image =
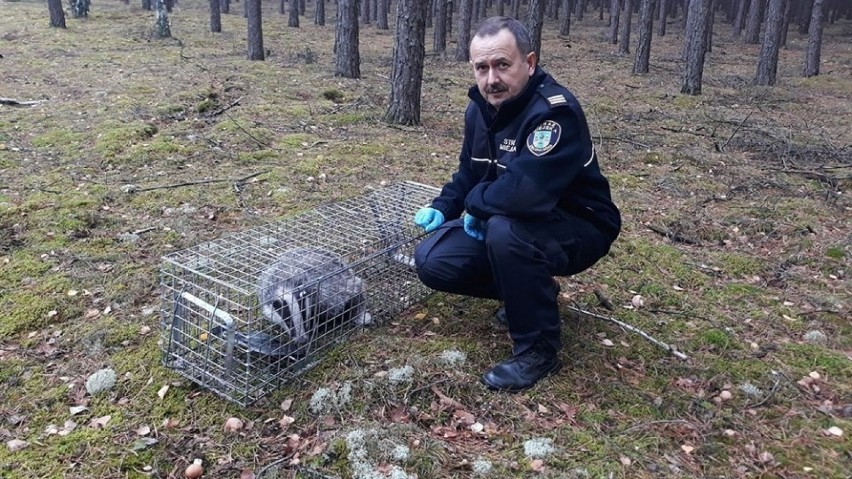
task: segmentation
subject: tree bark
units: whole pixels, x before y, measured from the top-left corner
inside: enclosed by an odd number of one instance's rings
[[[371,22],[370,13],[370,4],[369,0],[361,0],[360,4],[361,23],[368,26]]]
[[[507,0],[497,0],[497,15],[500,16],[505,16],[505,1]]]
[[[808,45],[806,53],[806,58],[804,72],[804,77],[818,76],[819,72],[824,11],[823,6],[823,0],[814,0],[810,19]]]
[[[793,4],[795,0],[787,0],[785,3],[785,10],[782,16],[781,36],[780,45],[782,48],[786,48],[788,32],[789,30],[789,23]]]
[[[618,30],[620,17],[621,7],[622,3],[621,0],[611,0],[610,15],[610,44],[618,44]]]
[[[65,16],[61,0],[48,0],[48,6],[50,18],[50,27],[61,28],[66,28]]]
[[[738,0],[736,7],[736,15],[732,27],[732,35],[735,37],[740,37],[744,24],[746,16],[747,7],[749,3],[749,0]]]
[[[377,4],[376,21],[376,28],[380,30],[389,30],[388,17],[388,12],[390,1],[388,0],[379,0]]]
[[[573,7],[572,0],[562,0],[563,4],[563,15],[561,19],[560,26],[560,35],[566,36],[570,34],[570,30],[572,7]]]
[[[649,70],[649,63],[651,43],[653,28],[653,23],[655,0],[643,0],[640,7],[639,34],[639,39],[632,74],[646,74]]]
[[[210,32],[221,32],[221,13],[220,9],[219,0],[209,0],[210,14]]]
[[[157,0],[156,6],[155,25],[155,34],[157,38],[171,38],[170,28],[166,4],[166,0]]]
[[[798,30],[800,34],[804,35],[809,33],[810,23],[812,17],[813,5],[814,0],[805,0],[800,3],[798,15],[799,20],[798,23]]]
[[[220,7],[221,13],[227,14],[230,13],[230,0],[220,0]]]
[[[459,23],[457,43],[456,61],[469,61],[469,47],[471,39],[472,4],[472,0],[459,0],[460,4]]]
[[[325,0],[316,0],[315,5],[315,17],[314,21],[315,25],[324,26],[326,18],[325,9]]]
[[[746,27],[745,42],[751,44],[757,44],[759,40],[760,29],[762,20],[762,4],[763,0],[751,0],[748,16],[746,22]]]
[[[289,27],[298,28],[299,26],[299,7],[298,0],[289,0],[289,10],[288,25]]]
[[[253,60],[261,61],[265,59],[265,54],[263,44],[262,25],[261,0],[243,0],[245,12],[247,20],[247,56],[249,60]]]
[[[666,32],[667,16],[668,4],[669,0],[659,0],[659,10],[658,27],[657,32],[659,37],[665,36]]]
[[[624,0],[624,11],[623,13],[624,17],[621,22],[621,29],[618,53],[626,55],[630,53],[630,38],[632,21],[633,5],[633,0]]]
[[[686,30],[685,48],[686,58],[686,67],[681,92],[686,94],[697,95],[701,93],[703,70],[706,51],[705,45],[707,24],[706,17],[709,13],[709,7],[713,0],[690,0],[688,8],[688,24]]]
[[[334,50],[336,55],[334,75],[350,78],[360,78],[359,30],[358,5],[356,0],[338,0]]]
[[[447,4],[445,0],[437,0],[437,3],[434,18],[433,43],[433,48],[435,52],[444,52],[446,49],[447,34],[446,29],[447,14],[446,16]]]
[[[516,19],[518,19],[520,14],[520,5],[521,1],[519,0],[512,0],[512,17]]]
[[[393,54],[393,69],[391,77],[391,91],[388,108],[385,114],[385,120],[393,124],[410,125],[420,125],[421,93],[424,61],[425,57],[425,18],[427,13],[428,3],[422,0],[400,0],[397,6],[396,27],[395,40]]]
[[[785,0],[770,0],[769,2],[766,22],[766,26],[758,62],[756,78],[755,83],[759,85],[775,85],[776,81],[778,58],[781,36],[782,17],[784,12]]]
[[[540,63],[541,60],[541,42],[544,17],[545,0],[529,0],[528,11],[526,22],[526,27],[530,34],[532,47]]]

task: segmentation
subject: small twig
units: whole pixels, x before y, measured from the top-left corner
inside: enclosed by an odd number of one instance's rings
[[[652,225],[646,225],[649,229],[657,233],[670,239],[671,241],[694,245],[699,244],[697,241],[687,238],[682,235],[678,233],[669,231]]]
[[[687,355],[677,350],[668,344],[654,338],[649,334],[640,329],[611,317],[596,314],[574,306],[568,306],[569,309],[583,315],[586,315],[598,319],[605,320],[613,323],[624,329],[638,334],[655,345],[665,350],[676,357],[683,360],[687,360],[689,359]]]
[[[235,106],[239,105],[240,101],[241,101],[242,97],[241,97],[236,100],[227,106],[220,109],[212,113],[210,116],[216,116],[220,115]]]
[[[242,131],[250,138],[256,142],[260,146],[264,148],[272,149],[276,151],[280,151],[278,148],[274,148],[270,145],[265,143],[256,137],[250,132],[246,129],[235,119],[225,110],[222,112]]]
[[[778,390],[780,383],[780,379],[776,378],[774,383],[771,389],[762,400],[754,404],[745,406],[745,409],[755,408],[760,406],[764,404],[771,399]]]
[[[663,126],[659,128],[666,131],[670,131],[678,133],[686,133],[694,135],[703,137],[707,137],[708,135],[701,133],[691,131],[682,129],[677,129],[669,127],[665,127]]]
[[[756,110],[755,109],[751,109],[744,119],[737,125],[733,132],[729,137],[722,145],[718,147],[719,152],[722,152],[729,143],[740,130],[745,123],[751,116]]]
[[[614,307],[610,299],[602,293],[599,289],[595,289],[593,293],[604,308],[610,311],[614,311]]]
[[[650,149],[650,146],[636,141],[620,137],[604,136],[599,137],[602,139],[618,141],[630,144],[641,147],[646,149]]]
[[[465,406],[456,400],[451,398],[443,393],[434,385],[429,388],[435,395],[439,397],[440,400],[453,407],[459,409],[466,409]]]
[[[17,107],[29,106],[33,106],[48,100],[16,100],[16,99],[0,97],[0,104]]]
[[[157,227],[146,227],[148,228],[143,228],[132,232],[132,234],[136,235],[140,235],[153,230],[157,229]]]
[[[221,179],[201,180],[184,182],[175,184],[155,186],[139,189],[134,191],[135,193],[151,191],[163,189],[168,189],[205,184],[232,182],[236,185],[242,184],[249,179],[268,172],[268,170],[258,172],[235,180],[229,179]]]

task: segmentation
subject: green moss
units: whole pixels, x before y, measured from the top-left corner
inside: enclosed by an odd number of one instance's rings
[[[65,130],[55,129],[36,136],[32,141],[33,146],[39,148],[53,148],[66,153],[78,151],[82,143],[85,138],[84,134]]]
[[[840,353],[817,345],[788,343],[780,349],[779,354],[783,359],[784,363],[796,368],[805,375],[811,371],[817,371],[822,375],[831,378],[835,382],[849,384],[852,379],[852,361]]]
[[[845,257],[845,254],[842,248],[838,247],[829,247],[826,251],[825,255],[830,258],[835,259],[841,259]]]
[[[139,142],[147,140],[154,136],[158,130],[156,126],[139,121],[133,121],[124,123],[112,122],[106,122],[98,126],[94,149],[99,154],[106,158],[113,158],[127,150],[133,145]]]
[[[730,336],[726,332],[716,329],[708,329],[700,334],[699,340],[702,345],[714,347],[722,351],[726,350],[733,346]]]
[[[722,254],[718,257],[720,262],[719,267],[728,275],[735,278],[741,278],[764,274],[768,266],[766,261],[759,257],[753,255],[749,255],[738,253],[727,252]]]

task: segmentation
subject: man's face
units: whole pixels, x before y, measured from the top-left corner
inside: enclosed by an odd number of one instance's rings
[[[536,59],[534,53],[523,56],[518,49],[515,38],[509,30],[503,29],[495,35],[484,37],[474,36],[470,46],[470,56],[474,69],[475,79],[481,94],[490,104],[499,109],[500,105],[521,93],[535,70]]]

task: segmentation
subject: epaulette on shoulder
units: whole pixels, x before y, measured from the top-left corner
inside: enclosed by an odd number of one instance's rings
[[[544,97],[551,109],[562,106],[567,106],[569,103],[569,97],[565,88],[558,85],[544,85],[539,88],[538,92]]]

